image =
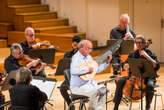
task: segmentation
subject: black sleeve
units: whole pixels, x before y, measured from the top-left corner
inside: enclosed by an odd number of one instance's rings
[[[7,73],[8,73],[13,70],[16,70],[20,68],[20,66],[15,63],[10,61],[6,59],[5,62],[4,66]]]
[[[31,48],[33,47],[29,47],[25,42],[23,42],[19,45],[21,45],[25,55],[26,54],[27,54],[29,50],[33,49]]]
[[[156,67],[154,68],[157,72],[159,70],[160,66],[159,62],[156,55],[154,54],[156,53],[151,53],[150,57],[156,61]]]
[[[116,39],[115,36],[115,34],[113,33],[115,33],[113,29],[112,29],[110,33],[110,39]]]
[[[47,98],[48,99],[46,94],[44,92],[40,91],[38,87],[34,86],[33,85],[34,89],[34,91],[36,96],[35,100],[37,104],[38,102],[38,107],[41,108],[44,106],[45,102],[46,100],[47,102]]]
[[[131,34],[132,34],[135,39],[136,37],[136,35],[134,31],[132,30],[131,29]]]

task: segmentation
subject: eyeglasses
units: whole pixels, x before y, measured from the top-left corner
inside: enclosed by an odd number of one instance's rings
[[[144,42],[134,42],[137,44],[144,44]]]
[[[85,48],[88,50],[93,50],[93,48],[87,47]]]
[[[29,34],[31,35],[26,35],[32,37],[35,35],[33,34]]]

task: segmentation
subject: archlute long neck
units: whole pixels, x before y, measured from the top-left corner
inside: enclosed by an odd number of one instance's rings
[[[130,32],[129,25],[126,27],[126,33],[129,33]]]
[[[108,59],[108,56],[113,54],[119,49],[121,44],[123,40],[124,39],[121,39],[119,40],[111,46],[106,49],[108,50],[95,60],[98,64],[99,65],[104,62],[104,61]]]

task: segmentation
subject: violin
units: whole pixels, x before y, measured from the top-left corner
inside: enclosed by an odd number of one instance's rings
[[[38,66],[37,64],[35,68],[38,69],[41,67],[41,60],[39,58],[33,59],[32,59],[27,55],[23,54],[21,58],[21,59],[18,60],[18,64],[22,66],[24,66],[31,62],[35,60],[38,60]]]
[[[7,76],[8,75],[3,72],[0,72],[0,86],[3,84],[4,80]]]
[[[54,48],[53,44],[52,46],[50,42],[51,41],[46,40],[42,41],[38,38],[34,38],[36,39],[28,45],[31,46],[32,48],[32,46],[37,44],[38,43],[39,43],[39,47],[38,45],[35,49],[39,49],[39,48],[43,49],[48,48]]]

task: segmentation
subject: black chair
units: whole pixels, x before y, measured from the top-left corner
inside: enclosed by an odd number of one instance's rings
[[[70,97],[72,102],[71,103],[69,106],[68,110],[70,110],[70,107],[75,104],[78,103],[80,103],[79,108],[79,110],[86,110],[85,102],[86,104],[89,100],[89,97],[81,95],[72,94],[70,90]],[[70,71],[71,70],[68,69],[64,70],[64,72],[65,79],[68,83],[67,84],[70,84],[70,78],[71,76]],[[69,87],[70,85],[67,86]]]
[[[0,110],[8,110],[9,105],[10,107],[11,101],[8,101],[4,102],[4,103],[0,105]]]

